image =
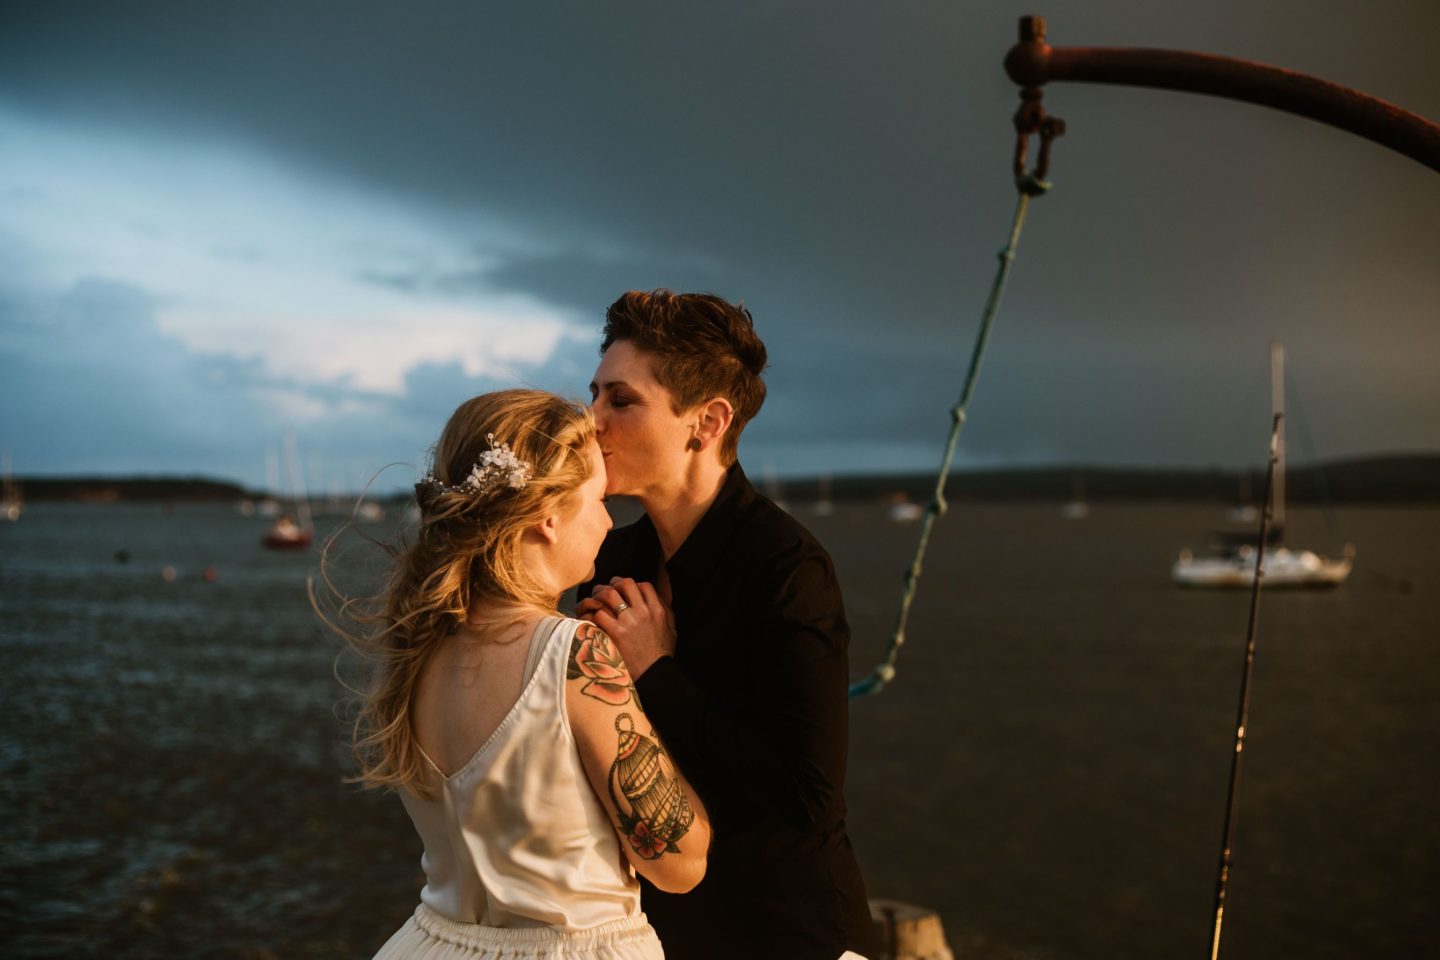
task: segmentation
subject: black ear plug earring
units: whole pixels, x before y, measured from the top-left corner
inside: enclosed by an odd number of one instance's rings
[[[702,447],[701,441],[697,438],[692,438],[687,442],[687,447],[690,451],[694,451],[698,452]]]

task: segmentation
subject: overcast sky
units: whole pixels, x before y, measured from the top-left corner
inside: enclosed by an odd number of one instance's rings
[[[704,289],[747,303],[770,350],[769,401],[741,447],[751,474],[934,467],[1015,200],[1009,171],[1015,91],[1000,67],[1023,12],[1046,14],[1052,44],[1177,47],[1261,60],[1358,88],[1431,118],[1440,117],[1440,4],[1431,0],[922,2],[368,3],[47,3],[0,7],[0,440],[20,472],[186,472],[263,481],[266,451],[294,429],[312,486],[354,486],[393,460],[384,485],[407,485],[454,405],[476,392],[521,382],[584,395],[606,306],[624,288]],[[1206,97],[1113,87],[1052,85],[1045,102],[1070,128],[1054,149],[1052,193],[1035,202],[961,444],[959,463],[1259,464],[1268,430],[1267,341],[1282,338],[1290,356],[1293,454],[1303,459],[1440,449],[1440,175],[1386,149],[1307,120]]]

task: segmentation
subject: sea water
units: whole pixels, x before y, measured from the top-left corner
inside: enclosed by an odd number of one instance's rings
[[[318,554],[264,551],[265,522],[223,506],[31,505],[19,523],[0,525],[0,690],[6,718],[0,733],[0,953],[17,957],[368,957],[415,907],[421,848],[397,799],[350,786],[342,688],[335,678],[338,644],[321,630],[305,592]],[[1096,503],[1085,521],[1065,521],[1056,504],[960,503],[936,527],[894,684],[852,705],[848,827],[872,894],[937,908],[957,956],[1000,958],[1172,957],[1207,951],[1250,597],[1180,590],[1168,582],[1169,563],[1223,517],[1221,505]],[[1354,575],[1336,592],[1264,593],[1222,954],[1228,957],[1428,956],[1440,933],[1440,822],[1434,815],[1440,767],[1440,509],[1380,507],[1343,509],[1334,528],[1359,548]],[[856,678],[881,656],[918,528],[890,522],[882,505],[843,504],[826,516],[791,505],[833,554],[846,592]],[[1330,523],[1302,509],[1291,513],[1291,544],[1339,551]],[[377,560],[350,536],[336,571],[348,589],[375,582]]]

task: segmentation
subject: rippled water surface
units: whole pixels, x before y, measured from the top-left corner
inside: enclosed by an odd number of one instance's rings
[[[0,694],[6,707],[0,746],[0,953],[20,957],[368,957],[413,908],[420,884],[419,845],[398,801],[350,788],[333,669],[337,646],[320,632],[304,591],[316,554],[269,554],[258,545],[265,524],[222,507],[32,506],[19,523],[0,525]],[[1177,548],[1197,544],[1220,511],[1199,505],[1096,505],[1087,521],[1065,522],[1053,506],[957,504],[936,531],[895,685],[852,708],[851,833],[872,893],[937,907],[958,956],[1050,958],[1200,956],[1206,951],[1249,597],[1176,590],[1166,580]],[[1343,510],[1338,528],[1360,548],[1353,580],[1337,592],[1264,596],[1224,957],[1429,956],[1440,933],[1440,818],[1440,509]],[[878,508],[843,505],[829,518],[797,511],[835,555],[855,630],[851,672],[860,676],[881,652],[917,528],[892,525]],[[1302,511],[1292,517],[1292,542],[1331,546],[1322,518]]]

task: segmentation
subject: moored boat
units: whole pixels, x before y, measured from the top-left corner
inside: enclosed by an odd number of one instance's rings
[[[300,470],[294,435],[289,433],[285,438],[284,455],[296,516],[292,517],[287,513],[280,516],[262,539],[262,543],[266,548],[278,550],[292,550],[308,548],[313,541],[314,531],[309,502]]]
[[[1252,585],[1256,575],[1257,557],[1261,562],[1261,579],[1266,588],[1333,588],[1344,582],[1353,568],[1355,547],[1347,543],[1342,559],[1334,560],[1309,550],[1293,550],[1283,546],[1285,515],[1285,449],[1283,419],[1284,399],[1283,347],[1278,343],[1271,343],[1272,410],[1280,419],[1276,438],[1270,530],[1262,551],[1248,535],[1227,532],[1214,535],[1212,540],[1219,549],[1215,556],[1197,557],[1188,549],[1182,549],[1171,569],[1172,580],[1180,586],[1206,588],[1244,588]]]
[[[8,450],[3,453],[3,465],[0,465],[0,519],[11,522],[18,521],[21,515],[23,507],[23,499],[19,487],[14,483],[11,468],[10,454]]]
[[[313,542],[313,530],[298,524],[288,515],[282,515],[262,539],[263,545],[271,549],[302,549],[307,547]]]
[[[1354,546],[1347,545],[1343,559],[1335,560],[1308,550],[1291,550],[1283,547],[1267,548],[1263,555],[1263,581],[1266,588],[1332,588],[1344,582],[1353,568]],[[1195,558],[1188,550],[1182,551],[1172,570],[1172,579],[1180,586],[1210,588],[1247,588],[1252,585],[1255,573],[1256,550],[1252,545],[1246,545],[1235,551],[1233,555]]]

